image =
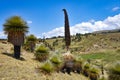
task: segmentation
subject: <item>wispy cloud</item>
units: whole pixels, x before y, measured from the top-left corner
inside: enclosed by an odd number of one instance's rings
[[[5,32],[0,32],[0,39],[2,39],[8,37],[3,33]]]
[[[28,19],[27,23],[30,24],[33,22],[29,20]]]
[[[112,10],[112,11],[116,11],[120,10],[120,7],[116,6],[118,7],[114,7]]]
[[[48,32],[46,32],[42,33],[42,36],[48,37],[59,36],[63,36],[64,34],[64,27],[58,27],[60,28],[56,28]]]
[[[96,31],[103,30],[109,30],[113,29],[120,28],[120,14],[116,15],[112,17],[108,17],[104,20],[102,21],[97,21],[93,20],[93,19],[87,22],[84,22],[76,24],[75,25],[70,27],[71,36],[72,35],[73,35],[77,33],[82,33],[82,34]],[[43,33],[44,36],[47,37],[59,36],[63,36],[64,34],[64,27],[58,27],[60,28],[56,28],[48,32]]]

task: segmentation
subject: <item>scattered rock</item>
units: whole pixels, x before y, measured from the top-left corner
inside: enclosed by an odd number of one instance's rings
[[[74,57],[69,51],[63,54],[63,56],[64,60],[67,61],[73,61],[74,59]]]
[[[0,68],[2,66],[1,62],[0,64]]]
[[[4,41],[1,43],[6,44],[8,43]]]

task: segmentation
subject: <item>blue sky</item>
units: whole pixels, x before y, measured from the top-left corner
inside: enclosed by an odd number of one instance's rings
[[[29,29],[29,33],[27,34],[33,34],[38,37],[42,37],[43,35],[47,37],[57,36],[60,35],[64,35],[64,15],[62,9],[64,8],[66,9],[68,13],[71,30],[71,35],[73,35],[77,33],[86,33],[95,31],[100,30],[111,29],[120,28],[120,0],[0,0],[0,38],[6,37],[5,36],[3,33],[3,23],[5,23],[5,20],[10,17],[16,15],[20,16],[25,20],[27,21],[30,28]]]

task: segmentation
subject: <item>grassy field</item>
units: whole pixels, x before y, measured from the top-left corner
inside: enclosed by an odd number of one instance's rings
[[[80,54],[80,55],[83,59],[88,60],[94,65],[102,65],[100,64],[104,65],[104,68],[108,69],[111,65],[112,67],[112,64],[120,61],[120,49],[117,49],[113,50],[108,50],[100,51],[92,52],[88,54]]]
[[[81,56],[85,59],[101,59],[105,61],[106,59],[108,63],[108,60],[110,62],[118,60],[120,60],[120,53],[119,49],[115,49],[117,50],[108,50],[104,51],[106,50],[102,51],[97,51],[99,52],[95,51],[97,52],[92,52],[88,54],[83,55],[85,54],[83,54],[79,55]]]

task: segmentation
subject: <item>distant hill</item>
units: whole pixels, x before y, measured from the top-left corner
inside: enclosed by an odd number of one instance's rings
[[[120,29],[115,29],[111,30],[106,30],[96,31],[92,33],[113,33],[120,32]]]

